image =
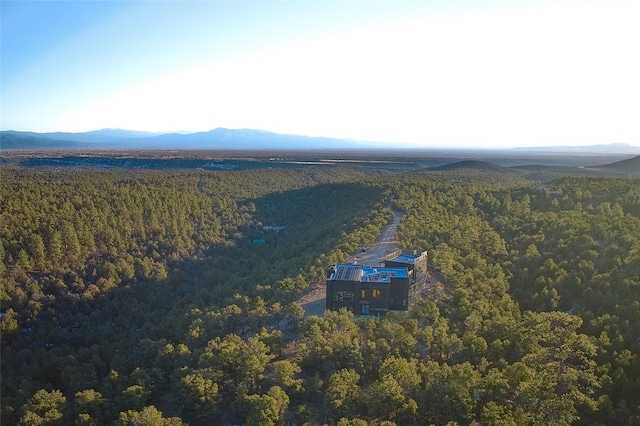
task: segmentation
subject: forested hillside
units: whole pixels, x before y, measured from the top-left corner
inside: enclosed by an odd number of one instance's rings
[[[636,424],[640,422],[640,365],[637,335],[640,325],[640,181],[597,178],[566,178],[541,185],[489,170],[387,175],[350,167],[269,169],[241,171],[162,171],[4,167],[0,181],[0,301],[2,305],[2,424],[338,424],[343,425],[390,424]],[[299,295],[324,278],[326,267],[345,260],[362,245],[372,242],[392,215],[388,206],[405,214],[398,231],[403,248],[429,251],[431,266],[445,278],[446,286],[434,288],[407,313],[392,313],[383,318],[355,318],[346,311],[304,318]]]

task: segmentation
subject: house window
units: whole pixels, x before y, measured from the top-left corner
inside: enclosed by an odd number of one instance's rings
[[[335,291],[333,294],[333,301],[338,302],[352,302],[354,298],[354,293],[350,291]]]
[[[372,294],[373,297],[375,298],[379,298],[384,296],[384,290],[377,289],[373,289]]]
[[[360,298],[362,299],[366,299],[366,293],[367,289],[361,289],[360,292]]]

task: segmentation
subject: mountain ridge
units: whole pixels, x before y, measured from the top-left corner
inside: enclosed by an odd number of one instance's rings
[[[499,173],[512,174],[516,173],[514,170],[488,161],[476,160],[465,160],[434,167],[427,169],[430,171],[447,171],[472,170]]]
[[[76,133],[60,132],[42,133],[10,130],[0,131],[0,149],[88,149],[294,149],[319,148],[344,149],[364,147],[366,143],[350,140],[335,138],[282,134],[262,130],[217,128],[209,131],[189,133],[169,133],[155,134],[146,132],[117,129],[104,129],[93,131]]]
[[[640,154],[640,147],[628,144],[629,143],[611,143],[609,144],[599,144],[579,146],[568,146],[564,145],[540,147],[523,147],[513,148],[514,150],[523,151],[545,152],[549,153],[564,152],[570,153],[573,152],[609,153],[621,153]]]
[[[626,172],[636,172],[640,171],[640,155],[636,156],[636,157],[625,160],[618,161],[613,163],[609,163],[596,166],[592,166],[592,168],[601,168],[605,169],[621,171]]]
[[[244,128],[240,129],[231,129],[219,127],[208,131],[187,133],[179,132],[158,133],[111,128],[76,133],[68,132],[54,132],[42,133],[26,131],[6,130],[0,131],[0,149],[34,150],[43,149],[224,149],[238,150],[251,149],[336,149],[384,148],[385,144],[379,142],[361,141],[352,139],[283,134],[262,130]],[[640,147],[622,143],[612,143],[587,146],[563,146],[516,148],[504,149],[505,151],[520,152],[555,153],[559,152],[593,154],[597,153],[640,154]],[[387,148],[400,148],[399,144],[387,143]],[[415,148],[418,149],[442,149],[435,147]]]

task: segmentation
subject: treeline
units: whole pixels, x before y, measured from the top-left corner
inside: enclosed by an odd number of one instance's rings
[[[431,261],[451,282],[451,293],[437,295],[438,314],[446,319],[443,326],[434,324],[433,334],[440,326],[454,348],[441,364],[456,365],[470,361],[479,374],[481,387],[473,388],[475,398],[469,398],[472,415],[457,421],[461,424],[477,421],[490,424],[637,424],[640,420],[640,364],[637,334],[640,321],[640,181],[591,178],[567,178],[537,186],[517,181],[489,182],[479,179],[474,182],[464,178],[453,181],[438,176],[428,180],[414,176],[395,203],[409,213],[401,228],[402,242],[407,247],[431,248]],[[497,379],[502,386],[497,394],[482,387],[485,381]],[[517,369],[523,374],[518,379],[508,376]]]
[[[9,424],[335,424],[339,425],[484,424],[636,424],[640,422],[640,365],[637,335],[640,322],[640,180],[567,178],[538,186],[515,177],[465,172],[374,176],[352,168],[238,171],[234,172],[159,172],[85,171],[78,173],[14,169],[1,182],[2,232],[2,422]],[[390,313],[384,318],[356,318],[344,311],[304,318],[298,295],[323,278],[327,266],[344,260],[362,245],[371,242],[390,219],[389,205],[405,214],[397,231],[403,248],[429,251],[430,264],[444,285],[432,287],[407,313]],[[67,253],[73,242],[67,222],[79,238],[79,255]],[[59,258],[51,247],[57,231],[63,246]],[[44,255],[34,250],[33,235],[41,235]],[[93,236],[94,246],[84,245],[88,234]],[[48,214],[37,213],[39,202]]]
[[[71,172],[33,169],[4,169],[1,185],[2,231],[2,386],[3,422],[15,423],[34,416],[47,417],[45,408],[31,408],[33,398],[65,397],[64,423],[79,419],[67,415],[70,406],[76,406],[78,392],[92,391],[107,403],[98,416],[80,417],[100,423],[116,421],[119,413],[147,407],[165,393],[174,394],[171,378],[181,370],[164,360],[164,370],[157,368],[158,358],[202,351],[210,339],[232,333],[254,333],[271,324],[295,325],[303,313],[296,297],[323,276],[328,265],[342,261],[360,244],[372,241],[389,218],[383,191],[365,183],[350,183],[367,177],[361,170],[336,168],[331,170],[300,169],[210,173],[88,170]],[[281,232],[263,231],[263,225],[276,223],[285,227]],[[126,390],[133,385],[141,394],[142,407]],[[56,235],[60,235],[62,255],[56,255]],[[264,240],[265,245],[253,244],[254,239]],[[41,239],[43,248],[30,243]]]
[[[544,190],[530,190],[517,192],[503,199],[502,205],[494,203],[480,207],[492,217],[493,226],[509,244],[510,262],[505,268],[512,276],[511,285],[514,298],[523,309],[548,312],[561,311],[579,317],[581,321],[580,331],[586,334],[596,350],[594,360],[599,381],[598,417],[602,423],[632,424],[640,422],[640,342],[637,337],[640,332],[640,186],[638,180],[575,178],[566,178],[549,184]]]

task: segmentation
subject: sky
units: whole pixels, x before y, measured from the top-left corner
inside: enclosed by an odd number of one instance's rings
[[[204,132],[218,127],[259,129],[279,133],[345,138],[407,146],[492,148],[625,143],[640,147],[640,2],[636,0],[572,0],[254,1],[1,1],[0,97],[0,126],[2,130],[79,132],[107,128],[161,132]]]

